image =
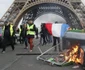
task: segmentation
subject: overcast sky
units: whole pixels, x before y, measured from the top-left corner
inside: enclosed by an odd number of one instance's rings
[[[13,2],[15,0],[0,0],[0,18],[1,18],[10,6]],[[85,4],[85,0],[82,0],[84,4]]]
[[[10,6],[13,2],[15,0],[0,0],[0,18],[1,18]]]

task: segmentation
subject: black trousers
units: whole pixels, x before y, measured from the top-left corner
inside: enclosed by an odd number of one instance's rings
[[[23,44],[24,42],[24,37],[22,36],[19,37],[20,44]]]
[[[0,48],[2,48],[2,41],[3,41],[2,37],[0,37]]]
[[[53,37],[53,47],[54,45],[55,47],[57,40],[59,44],[60,42],[60,38],[58,37]]]
[[[51,46],[56,46],[57,42],[57,40],[59,44],[60,42],[60,38],[58,37],[54,37],[53,35],[53,45]],[[54,51],[55,50],[56,52],[57,48],[58,47],[55,47]],[[60,47],[60,45],[58,46]],[[60,49],[61,48],[59,48],[59,49]]]
[[[12,50],[14,50],[14,41],[13,37],[7,37],[9,38],[4,38],[2,44],[2,51],[5,51],[7,46],[7,45],[11,45]]]
[[[45,45],[46,43],[46,37],[47,36],[43,35],[41,36],[43,40],[43,44],[41,45]]]

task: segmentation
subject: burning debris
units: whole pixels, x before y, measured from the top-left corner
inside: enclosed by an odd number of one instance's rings
[[[83,57],[84,53],[82,49],[77,45],[75,45],[71,47],[67,52],[67,53],[64,54],[65,60],[67,60],[69,62],[73,62],[77,64],[83,64]]]
[[[49,49],[43,53],[40,53],[42,54],[37,57],[38,61],[39,59],[49,63],[49,64],[54,65],[63,66],[70,65],[74,63],[77,65],[82,64],[81,65],[83,64],[84,51],[83,51],[81,47],[80,49],[80,44],[78,42],[73,45],[69,45],[72,46],[64,52],[62,52],[58,54],[53,57],[47,58],[45,58],[41,57],[49,51],[53,49],[54,49],[55,46]],[[77,67],[78,67],[79,66],[77,66]],[[75,67],[74,66],[74,68],[75,68]]]
[[[56,47],[57,46],[55,46],[51,48],[50,48],[43,53],[40,53],[42,54],[37,57],[38,60],[42,60],[46,62],[47,62],[52,65],[63,66],[72,65],[70,64],[75,64],[77,65],[72,67],[75,68],[79,68],[80,64],[83,68],[84,70],[85,68],[85,42],[84,44],[85,40],[84,36],[85,38],[85,33],[73,32],[66,32],[66,33],[63,38],[62,40],[63,40],[62,44],[63,44],[62,48],[63,46],[63,51],[59,53],[57,51],[55,52],[59,54],[54,55],[54,57],[46,58],[42,58],[43,55],[49,51],[50,51]],[[58,43],[57,47],[59,45]]]

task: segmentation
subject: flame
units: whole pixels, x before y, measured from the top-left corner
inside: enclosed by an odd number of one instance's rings
[[[65,58],[65,60],[69,61],[67,62],[72,62],[70,61],[77,63],[83,64],[83,60],[84,52],[78,45],[75,45],[70,48],[72,49],[69,49],[67,53],[64,54]]]

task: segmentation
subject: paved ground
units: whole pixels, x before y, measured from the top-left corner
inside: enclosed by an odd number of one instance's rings
[[[12,51],[10,47],[7,47],[6,52],[5,54],[0,53],[0,70],[73,70],[75,69],[71,67],[75,66],[73,65],[65,66],[61,67],[57,66],[52,66],[47,63],[44,62],[36,59],[36,57],[39,55],[17,55],[15,54],[24,53],[28,53],[30,52],[26,49],[24,49],[24,45],[22,44],[18,44],[16,45],[15,46],[15,51]],[[52,44],[48,44],[44,46],[40,46],[43,51],[44,51],[50,47],[52,46]],[[38,46],[35,46],[33,52],[31,53],[35,53],[39,52],[38,47],[37,49]],[[39,40],[35,40],[34,43],[36,45],[39,43]],[[83,70],[80,68],[76,69],[75,70]],[[1,48],[0,50],[1,52]]]

